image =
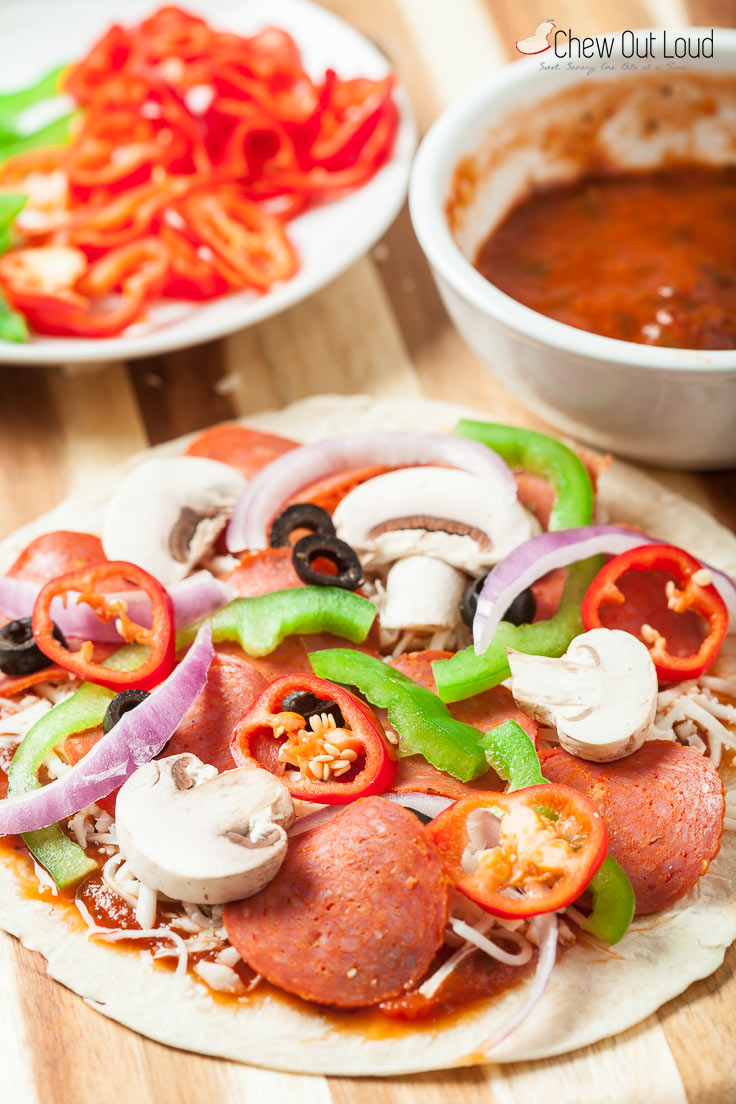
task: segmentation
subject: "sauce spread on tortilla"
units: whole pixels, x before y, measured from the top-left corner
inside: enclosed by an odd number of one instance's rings
[[[731,230],[736,224],[736,169],[682,165],[663,170],[583,177],[573,182],[538,188],[516,205],[480,247],[474,264],[485,278],[519,302],[551,318],[589,332],[637,343],[668,347],[707,350],[736,348],[736,250]]]

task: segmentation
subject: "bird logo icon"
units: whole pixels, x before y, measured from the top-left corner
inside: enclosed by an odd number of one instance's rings
[[[518,52],[524,55],[539,54],[551,48],[551,44],[548,40],[551,33],[555,28],[556,25],[552,19],[545,19],[536,29],[533,35],[516,42],[516,48]]]

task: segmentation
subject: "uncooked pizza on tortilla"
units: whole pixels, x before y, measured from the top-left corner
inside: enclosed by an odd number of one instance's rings
[[[736,750],[736,538],[703,511],[627,465],[581,453],[542,433],[491,422],[483,414],[432,401],[323,396],[151,450],[0,544],[0,925],[47,958],[48,972],[109,1018],[176,1047],[286,1070],[377,1075],[558,1055],[624,1030],[718,967],[736,935],[734,757]]]

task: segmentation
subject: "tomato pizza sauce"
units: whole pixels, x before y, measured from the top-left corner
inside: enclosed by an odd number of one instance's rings
[[[474,265],[494,285],[521,303],[549,317],[587,331],[632,342],[668,347],[706,350],[736,349],[736,167],[681,165],[655,171],[586,176],[576,181],[537,188],[520,201],[480,246]]]

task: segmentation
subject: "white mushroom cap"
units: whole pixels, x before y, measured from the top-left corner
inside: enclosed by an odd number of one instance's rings
[[[468,578],[464,573],[436,558],[424,555],[412,555],[399,560],[389,570],[386,581],[386,598],[380,613],[381,626],[386,629],[421,630],[453,629],[459,620],[459,606],[464,591],[468,584]]]
[[[185,577],[210,550],[227,521],[246,482],[242,476],[228,465],[210,459],[195,457],[175,457],[149,459],[131,471],[114,492],[107,509],[102,536],[103,548],[108,559],[133,562],[150,573],[166,586]]]
[[[605,762],[621,758],[638,749],[646,739],[655,718],[658,688],[656,671],[648,649],[638,638],[625,631],[598,628],[575,637],[563,657],[555,659],[523,654],[507,648],[511,673],[511,687],[514,698],[522,710],[540,722],[556,728],[561,746],[570,753],[590,761]]]
[[[176,900],[196,903],[219,904],[252,896],[275,876],[287,852],[287,830],[295,816],[289,789],[272,774],[259,768],[240,768],[218,773],[215,767],[205,764],[192,754],[186,753],[148,762],[133,773],[119,791],[116,806],[116,832],[120,849],[133,873],[148,886]]]
[[[483,478],[462,470],[428,465],[391,471],[362,483],[343,498],[332,517],[339,537],[358,551],[366,566],[389,563],[412,554],[432,556],[471,574],[478,574],[505,557],[512,549],[539,531],[537,521],[515,500],[509,503],[494,501]]]

